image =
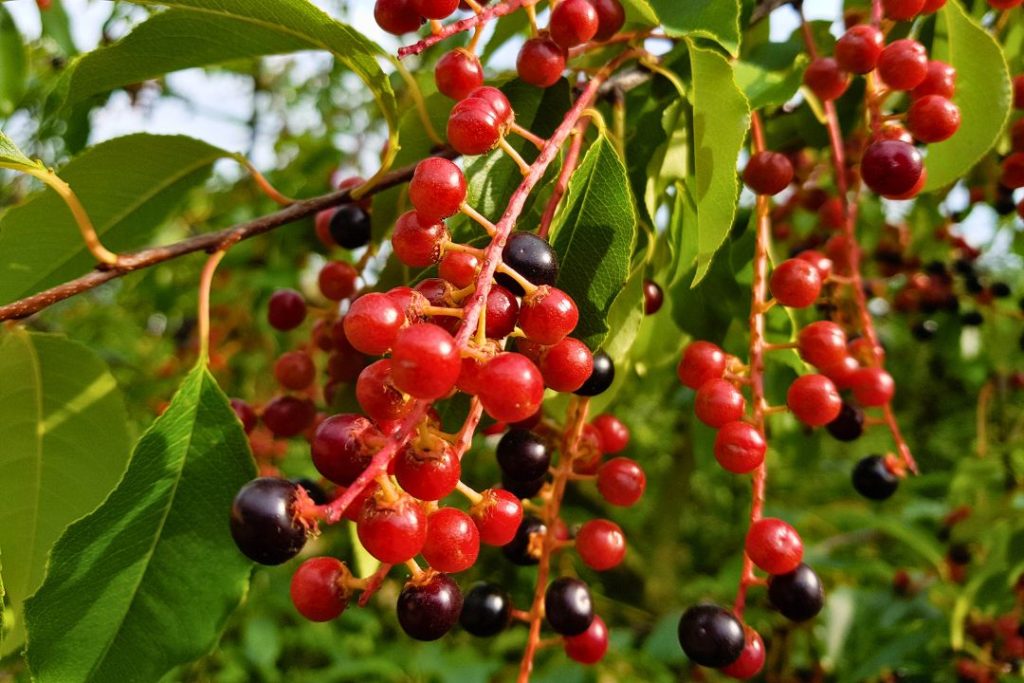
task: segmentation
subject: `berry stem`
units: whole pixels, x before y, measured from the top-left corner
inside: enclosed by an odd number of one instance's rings
[[[413,76],[399,59],[392,58],[392,61],[406,85],[410,96],[413,100],[419,118],[424,130],[432,142],[437,145],[444,145],[445,143],[435,129],[431,120],[419,85]]]
[[[506,15],[518,9],[523,4],[523,0],[507,0],[485,9],[478,7],[474,8],[474,16],[445,26],[441,30],[414,44],[402,47],[398,51],[398,58],[403,59],[408,56],[418,54],[449,37],[487,23],[493,19]]]
[[[524,177],[528,176],[531,172],[531,167],[507,140],[504,136],[499,139],[499,147],[516,163]]]
[[[544,139],[534,134],[527,129],[513,122],[510,126],[509,130],[530,142],[538,149],[542,149],[545,143]]]
[[[198,321],[199,363],[206,363],[209,357],[210,329],[210,299],[212,288],[212,280],[217,267],[227,252],[230,245],[226,245],[212,254],[207,260],[201,272],[198,293],[198,311],[197,315]]]
[[[460,212],[464,214],[484,228],[488,235],[493,237],[496,231],[494,224],[484,216],[467,203],[463,202],[460,206]],[[479,256],[481,250],[475,249],[468,251],[472,248],[458,249],[457,247],[462,245],[456,245],[450,242],[446,247],[447,249],[465,251]]]
[[[576,168],[580,155],[585,131],[591,118],[581,118],[572,132],[570,142],[561,171],[554,187],[553,192],[546,206],[537,235],[546,239],[549,233],[552,222],[559,204],[566,192],[572,175]]]
[[[259,172],[249,160],[243,154],[233,154],[232,157],[249,172],[259,189],[269,198],[273,201],[282,206],[289,206],[295,203],[295,199],[286,196],[273,187],[263,174]]]

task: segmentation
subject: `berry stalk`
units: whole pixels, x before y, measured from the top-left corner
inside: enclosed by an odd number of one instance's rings
[[[421,53],[430,47],[456,34],[473,29],[499,17],[506,15],[520,8],[525,0],[508,0],[480,11],[473,16],[448,25],[436,32],[414,44],[402,47],[397,52],[399,59]]]

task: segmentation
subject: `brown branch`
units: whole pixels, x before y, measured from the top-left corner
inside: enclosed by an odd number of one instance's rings
[[[105,283],[133,272],[188,254],[198,252],[214,252],[226,243],[245,240],[313,215],[320,211],[350,201],[350,190],[345,190],[299,201],[280,211],[215,232],[203,234],[168,245],[150,248],[120,255],[116,267],[98,268],[80,277],[0,307],[0,321],[25,318],[56,303],[95,288]],[[385,174],[367,194],[371,195],[409,181],[417,165],[413,164]],[[453,159],[457,155],[451,150],[444,150],[438,155]]]

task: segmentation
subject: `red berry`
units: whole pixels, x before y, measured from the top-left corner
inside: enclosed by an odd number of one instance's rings
[[[473,90],[467,95],[467,99],[478,99],[487,103],[495,114],[498,123],[501,128],[508,126],[514,119],[514,114],[510,102],[501,90],[490,86],[482,86]]]
[[[467,189],[465,178],[460,168],[450,160],[439,157],[428,157],[418,163],[409,186],[409,198],[421,220],[427,223],[437,222],[458,213],[461,205],[465,200]]]
[[[797,258],[804,260],[814,265],[819,274],[820,278],[824,283],[831,275],[833,265],[832,260],[820,252],[813,250],[806,250],[798,253]]]
[[[766,195],[773,195],[785,190],[793,180],[794,172],[791,162],[786,155],[776,152],[765,150],[752,155],[743,172],[743,182],[757,194]]]
[[[723,379],[713,379],[704,383],[696,393],[694,409],[697,417],[706,424],[712,427],[719,428],[730,422],[738,421],[742,418],[745,408],[745,399],[739,390],[731,383]]]
[[[806,326],[798,333],[798,350],[802,359],[818,368],[830,367],[842,362],[847,355],[847,340],[845,332],[839,325],[829,321],[817,321]]]
[[[606,501],[613,505],[628,507],[633,505],[641,498],[646,486],[646,477],[641,467],[635,461],[628,458],[618,457],[610,460],[601,465],[597,473],[597,489]]]
[[[1024,119],[1020,119],[1014,123],[1011,129],[1011,143],[1013,152],[1024,152]]]
[[[330,223],[335,212],[335,208],[329,208],[316,213],[314,222],[315,232],[318,238],[325,248],[331,249],[338,246],[330,232]]]
[[[430,514],[427,520],[427,534],[425,543],[422,549],[422,555],[432,569],[446,573],[456,573],[468,569],[474,565],[478,557],[480,545],[480,536],[477,528],[469,515],[455,508],[443,507]]]
[[[452,147],[461,154],[476,155],[488,152],[498,144],[501,134],[498,116],[495,111],[487,101],[477,98],[470,98],[457,103],[450,114],[447,126],[447,138]]]
[[[785,261],[775,268],[770,277],[769,285],[772,295],[780,304],[793,308],[804,308],[814,303],[820,294],[822,285],[820,276],[817,269],[810,262],[796,258],[792,258]]]
[[[363,411],[377,423],[401,419],[407,415],[412,407],[412,402],[395,387],[391,378],[391,359],[382,359],[371,364],[362,370],[356,384],[356,398]]]
[[[300,293],[291,289],[282,289],[274,292],[268,302],[268,320],[271,326],[280,331],[287,331],[297,327],[304,321],[307,311],[305,301]]]
[[[1014,108],[1020,110],[1024,109],[1024,74],[1021,74],[1014,77],[1013,82],[1013,104]]]
[[[915,99],[930,95],[938,95],[951,100],[955,92],[956,71],[952,66],[944,62],[933,60],[928,62],[926,76],[924,80],[912,90],[911,95]]]
[[[824,228],[831,230],[837,230],[842,228],[845,224],[846,214],[845,208],[841,199],[837,197],[829,197],[818,209],[818,218],[820,225]]]
[[[521,502],[515,495],[504,489],[489,489],[481,493],[482,499],[470,508],[470,514],[479,530],[481,542],[493,546],[503,546],[511,542],[515,537],[523,518],[523,511]]]
[[[400,486],[409,494],[417,499],[430,501],[439,500],[453,491],[461,477],[461,466],[459,458],[450,443],[439,441],[425,448],[417,448],[411,445],[405,449],[401,455],[395,459],[395,475]]]
[[[479,271],[480,263],[479,259],[471,253],[453,251],[449,251],[444,254],[439,265],[439,275],[460,289],[468,286],[474,282]]]
[[[491,286],[486,303],[486,310],[485,333],[488,338],[495,339],[502,339],[514,331],[520,312],[519,302],[509,290],[495,283]]]
[[[613,415],[605,413],[598,416],[591,422],[600,435],[601,450],[607,454],[616,454],[625,449],[629,442],[630,434],[628,427]]]
[[[764,666],[766,653],[761,636],[752,628],[746,626],[745,631],[746,640],[744,648],[738,659],[719,670],[724,674],[740,680],[744,680],[752,678],[758,674]]]
[[[401,564],[414,557],[421,551],[426,538],[426,518],[419,504],[408,496],[402,496],[391,503],[372,498],[367,499],[360,511],[357,526],[357,534],[360,542],[373,557],[384,563],[391,564]]]
[[[865,74],[874,70],[884,46],[884,36],[880,30],[868,24],[862,24],[851,27],[837,42],[835,48],[835,58],[838,65],[843,70],[858,74]]]
[[[1006,188],[1015,189],[1024,187],[1024,153],[1020,152],[1015,152],[1004,159],[1001,166],[1001,172],[1000,181]]]
[[[922,10],[926,0],[882,0],[885,16],[888,18],[899,21],[905,21],[914,19]]]
[[[989,5],[995,9],[1000,10],[1010,10],[1020,5],[1022,0],[988,0]]]
[[[357,270],[349,263],[341,261],[330,261],[322,268],[318,276],[318,283],[321,293],[329,300],[338,301],[348,298],[355,292],[356,284],[359,275]]]
[[[960,128],[961,116],[959,108],[948,99],[939,95],[928,95],[914,100],[907,113],[907,127],[917,140],[927,143],[941,142],[948,139]]]
[[[579,313],[575,303],[570,296],[561,290],[547,285],[543,285],[524,297],[519,317],[519,325],[529,340],[544,345],[553,345],[560,341],[575,329],[579,319]]]
[[[332,482],[340,485],[347,486],[354,482],[370,463],[373,456],[385,441],[385,436],[366,417],[350,414],[341,414],[328,417],[317,427],[311,440],[311,451],[313,463],[319,473]]]
[[[920,180],[923,172],[923,162],[920,154],[912,145],[896,140],[882,140],[870,144],[865,151],[861,163],[861,174],[864,181],[872,191],[886,197],[898,196],[913,190]]]
[[[540,37],[527,40],[520,49],[516,66],[519,77],[525,82],[538,87],[545,88],[552,86],[560,79],[566,65],[564,52],[560,46],[549,38]]]
[[[664,301],[664,293],[660,285],[650,279],[644,281],[643,289],[644,293],[644,311],[645,315],[652,315],[656,313],[662,308]]]
[[[854,357],[847,355],[842,360],[831,365],[818,368],[822,373],[831,379],[838,389],[843,390],[851,388],[853,375],[860,367],[858,362]]]
[[[869,407],[882,406],[890,402],[895,392],[895,383],[890,374],[880,367],[864,367],[853,373],[850,382],[855,398],[861,405]]]
[[[444,222],[426,223],[417,211],[409,211],[400,216],[396,223],[391,237],[391,241],[395,254],[402,263],[414,268],[426,267],[440,260],[444,243],[451,239]]]
[[[587,346],[577,339],[566,337],[557,343],[541,351],[539,355],[538,366],[546,386],[556,391],[565,393],[577,391],[592,374],[594,365],[593,355]]]
[[[591,0],[598,15],[598,30],[593,39],[600,41],[604,41],[609,39],[619,32],[625,23],[626,15],[623,7],[619,0]]]
[[[274,375],[279,384],[284,388],[298,391],[309,387],[315,379],[316,367],[311,357],[304,351],[291,351],[283,354],[276,360],[274,367]]]
[[[363,353],[370,355],[382,355],[392,347],[399,332],[406,321],[405,312],[388,294],[376,293],[369,293],[355,300],[346,315],[343,324],[346,337],[353,347]]]
[[[913,39],[901,39],[894,42],[885,47],[879,59],[878,68],[879,76],[892,90],[912,90],[924,81],[928,73],[928,65],[927,52],[923,45]]]
[[[844,93],[849,85],[850,80],[848,75],[841,70],[834,59],[826,57],[819,57],[810,63],[804,73],[803,82],[820,100],[827,101],[836,99]]]
[[[799,535],[794,528],[782,520],[773,518],[763,518],[753,523],[748,532],[745,544],[746,553],[757,567],[772,575],[783,575],[795,570],[802,563],[803,553],[803,546]]]
[[[523,355],[516,353],[503,353],[490,360],[480,371],[478,379],[479,383],[477,395],[485,411],[494,419],[505,422],[518,422],[531,416],[539,408],[543,398],[544,386],[543,379],[537,367]]]
[[[801,422],[811,426],[822,426],[831,422],[838,416],[842,406],[842,400],[835,385],[828,377],[818,374],[812,374],[799,377],[792,383],[787,393],[787,406]]]
[[[931,14],[939,10],[946,4],[947,0],[925,0],[924,6],[921,11],[922,14]]]
[[[292,396],[278,396],[266,404],[263,411],[262,418],[263,422],[275,436],[285,438],[295,436],[306,430],[313,423],[316,413],[316,408],[311,400]]]
[[[385,31],[394,35],[399,35],[416,31],[424,20],[415,9],[413,4],[414,0],[376,0],[374,7],[374,17],[377,24]]]
[[[563,637],[563,646],[567,656],[577,662],[587,665],[595,664],[603,658],[608,648],[608,630],[601,616],[595,615],[588,629],[579,635]]]
[[[291,599],[298,612],[307,619],[317,622],[324,622],[338,617],[348,605],[349,591],[344,584],[345,578],[351,575],[343,563],[333,557],[314,557],[303,562],[293,575],[290,586]]]
[[[461,369],[461,357],[454,339],[447,331],[431,323],[420,323],[401,330],[396,339],[391,359],[391,373],[393,382],[397,388],[419,399],[434,400],[445,396],[452,391]]]
[[[727,360],[725,354],[720,347],[709,342],[701,341],[696,341],[690,343],[685,349],[677,369],[677,374],[681,383],[692,389],[698,389],[709,380],[722,378],[725,372]]]
[[[254,409],[248,403],[241,399],[233,398],[230,401],[230,405],[241,423],[244,431],[248,434],[254,430],[258,423],[258,417]]]
[[[625,537],[620,527],[611,521],[600,519],[594,519],[583,524],[576,535],[576,549],[581,558],[586,565],[598,571],[604,571],[619,565],[625,557],[626,549]]]
[[[589,0],[561,0],[552,11],[549,22],[549,31],[552,39],[561,47],[567,49],[588,42],[596,35],[599,25],[599,18],[596,10]]]
[[[714,454],[716,459],[725,470],[738,474],[746,474],[756,469],[763,463],[766,450],[766,441],[760,432],[750,424],[740,421],[734,421],[723,425],[716,436],[714,447]]]
[[[913,144],[914,140],[908,130],[900,123],[896,121],[884,121],[881,125],[874,133],[871,138],[870,142],[876,142],[884,140],[897,140],[909,144]]]
[[[475,54],[463,48],[457,48],[443,55],[435,67],[435,81],[439,92],[455,100],[463,100],[471,92],[482,85],[484,80],[483,68]]]
[[[416,13],[425,18],[438,20],[446,18],[456,11],[459,5],[459,0],[412,0],[412,8]]]

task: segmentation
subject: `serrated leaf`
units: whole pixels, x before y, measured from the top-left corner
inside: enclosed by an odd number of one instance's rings
[[[558,286],[572,296],[579,309],[580,321],[573,335],[595,350],[603,344],[609,330],[608,315],[629,274],[631,257],[636,238],[637,221],[625,168],[610,141],[603,135],[592,144],[572,177],[563,206],[555,222],[552,244],[558,255],[560,266]]]
[[[697,270],[691,286],[699,284],[707,272],[714,254],[724,242],[734,219],[739,193],[738,178],[736,168],[749,125],[750,111],[748,102],[736,85],[730,63],[716,52],[700,48],[691,43],[690,50],[693,77],[692,100],[694,111],[695,184],[693,188],[697,209]]]
[[[111,250],[120,251],[143,246],[187,191],[204,181],[216,160],[229,154],[225,151],[189,137],[137,134],[110,140],[87,150],[59,171],[60,177],[67,182],[85,207],[102,242]],[[9,302],[81,275],[96,264],[84,245],[73,217],[63,201],[52,190],[44,190],[0,217],[0,302]]]
[[[0,545],[4,553],[4,572],[14,625],[0,654],[6,654],[23,642],[24,634],[21,605],[42,583],[49,550],[67,525],[95,508],[120,478],[130,451],[126,412],[116,382],[103,362],[88,348],[57,335],[31,334],[13,327],[0,342],[0,469],[3,474],[3,494],[0,498]]]
[[[24,171],[27,169],[38,169],[43,167],[39,164],[26,157],[10,138],[0,131],[0,167],[8,168],[19,171]]]
[[[27,69],[25,50],[21,35],[8,10],[0,4],[0,75],[0,115],[9,115],[17,106],[25,92]]]
[[[656,25],[660,23],[658,16],[651,6],[648,0],[620,0],[626,12],[627,22],[637,22],[649,25]]]
[[[800,88],[804,71],[809,61],[807,54],[792,54],[787,48],[789,44],[770,43],[754,50],[752,54],[736,63],[734,69],[736,83],[747,98],[752,110],[781,105],[790,100]]]
[[[961,109],[962,125],[948,141],[928,145],[926,164],[928,175],[924,190],[929,191],[952,184],[968,172],[998,141],[1011,111],[1012,89],[1009,70],[1001,48],[988,32],[971,19],[957,0],[950,0],[939,12],[935,30],[945,32],[948,55],[937,54],[932,58],[943,59],[957,70],[957,86],[953,101]]]
[[[740,40],[740,17],[741,9],[739,0],[648,0],[651,6],[657,14],[669,35],[679,36],[694,35],[707,37],[718,42],[733,56],[738,55]]]
[[[46,581],[25,607],[30,636],[26,656],[31,673],[39,683],[54,681],[157,681],[172,667],[199,657],[215,643],[227,619],[245,593],[252,564],[234,547],[227,522],[233,496],[256,472],[245,435],[226,398],[204,367],[197,367],[187,376],[167,409],[139,440],[123,479],[98,510],[69,527],[53,549]]]

